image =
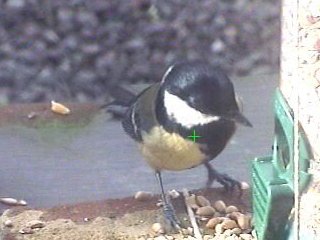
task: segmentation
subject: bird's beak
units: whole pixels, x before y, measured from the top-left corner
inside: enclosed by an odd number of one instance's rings
[[[228,119],[235,121],[235,122],[243,125],[247,127],[253,127],[253,126],[249,120],[240,112],[236,111],[238,112],[233,112],[226,117]]]

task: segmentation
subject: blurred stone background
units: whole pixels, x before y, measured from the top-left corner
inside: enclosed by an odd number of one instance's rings
[[[280,36],[280,1],[274,0],[263,1],[257,0],[129,0],[0,0],[0,104],[15,102],[39,102],[52,100],[81,102],[94,101],[101,103],[105,101],[108,89],[115,84],[159,81],[167,66],[176,61],[196,59],[204,59],[224,69],[231,75],[245,75],[258,68],[267,69],[274,72],[278,71]]]

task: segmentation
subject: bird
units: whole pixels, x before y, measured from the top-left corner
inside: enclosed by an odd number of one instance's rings
[[[169,198],[165,193],[161,171],[180,171],[204,165],[208,173],[206,187],[210,187],[214,181],[220,182],[227,191],[231,191],[237,188],[241,191],[241,186],[240,182],[218,171],[212,166],[210,161],[216,158],[223,150],[235,132],[237,123],[248,127],[252,127],[251,123],[241,112],[234,89],[233,84],[229,78],[220,68],[212,66],[208,63],[203,61],[186,61],[171,65],[165,72],[161,80],[151,85],[135,96],[125,91],[124,93],[131,96],[124,101],[114,101],[126,108],[123,112],[122,126],[127,135],[137,142],[140,151],[148,164],[154,171],[160,188],[164,214],[170,225],[176,228],[181,227]],[[189,137],[195,131],[200,137],[194,140]]]

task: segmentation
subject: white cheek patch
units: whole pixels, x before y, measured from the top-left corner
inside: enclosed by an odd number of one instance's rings
[[[207,124],[211,122],[220,120],[220,117],[206,114],[204,114],[188,105],[187,103],[180,98],[175,95],[172,94],[165,90],[164,95],[164,105],[168,115],[171,120],[176,120],[174,121],[189,129],[195,126]]]

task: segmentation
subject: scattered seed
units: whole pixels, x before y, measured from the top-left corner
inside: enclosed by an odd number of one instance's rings
[[[203,196],[199,195],[201,196],[197,196],[196,199],[196,201],[200,207],[209,206],[211,206],[211,204],[209,200]]]
[[[221,200],[219,200],[214,203],[214,208],[218,211],[222,213],[224,213],[226,208],[226,207],[225,203]]]
[[[56,113],[60,114],[65,115],[70,113],[70,109],[65,106],[64,105],[59,103],[52,100],[51,103],[51,110]]]
[[[226,213],[238,212],[239,211],[237,207],[232,205],[228,206],[225,210]]]
[[[213,207],[209,206],[203,206],[205,207],[201,207],[197,209],[196,214],[202,216],[213,216],[215,212],[215,209]]]
[[[151,199],[152,197],[152,193],[149,192],[139,191],[135,194],[134,198],[139,201],[146,201]]]

